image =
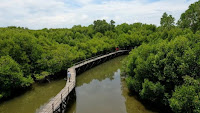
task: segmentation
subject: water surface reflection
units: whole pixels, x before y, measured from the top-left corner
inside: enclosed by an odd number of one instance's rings
[[[152,111],[146,109],[134,96],[130,96],[128,95],[129,93],[124,80],[121,78],[120,73],[121,73],[120,69],[122,65],[122,61],[125,57],[126,56],[122,56],[102,64],[87,71],[77,76],[76,97],[76,101],[69,109],[66,113],[152,113]]]

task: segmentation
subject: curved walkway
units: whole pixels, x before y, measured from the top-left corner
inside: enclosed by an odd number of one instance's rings
[[[65,87],[54,97],[43,107],[42,107],[41,111],[38,112],[41,113],[62,113],[66,107],[66,105],[64,101],[68,100],[67,98],[71,91],[75,88],[76,82],[76,69],[77,69],[84,66],[88,64],[92,66],[91,67],[93,66],[94,62],[98,61],[99,62],[100,62],[102,58],[103,59],[110,57],[111,59],[112,55],[114,57],[120,54],[120,55],[126,52],[128,52],[128,50],[118,50],[120,51],[116,51],[102,56],[99,56],[95,58],[87,60],[84,60],[84,62],[82,62],[76,65],[69,68],[68,71],[70,71],[71,75],[71,79],[69,83],[69,81],[67,81]]]

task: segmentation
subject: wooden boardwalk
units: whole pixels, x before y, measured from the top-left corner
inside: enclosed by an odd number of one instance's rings
[[[114,57],[118,55],[120,55],[126,52],[128,52],[128,50],[118,50],[120,51],[116,51],[102,56],[94,57],[93,58],[88,60],[83,60],[85,61],[81,62],[80,63],[69,68],[68,71],[70,71],[71,75],[71,78],[70,83],[68,79],[65,86],[55,97],[54,97],[45,105],[40,109],[39,113],[62,113],[66,107],[67,103],[66,100],[67,102],[69,98],[67,98],[70,93],[75,88],[76,82],[76,69],[77,69],[84,66],[89,65],[92,67],[95,62],[98,61],[98,65],[100,63],[101,59],[109,58]]]

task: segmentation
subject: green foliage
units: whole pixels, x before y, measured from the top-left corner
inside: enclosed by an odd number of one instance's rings
[[[199,0],[193,4],[190,5],[188,10],[184,11],[186,12],[182,14],[177,24],[182,28],[188,28],[192,29],[193,32],[195,32],[199,30],[200,30],[200,15],[199,17],[200,13],[200,0]]]
[[[0,99],[4,97],[2,96],[4,95],[0,94]]]
[[[115,25],[114,26],[115,22],[112,20],[111,19],[110,24],[105,21],[107,20],[97,20],[95,21],[94,22],[94,26],[93,27],[95,31],[95,32],[99,32],[103,34],[107,31],[109,30],[114,31]]]
[[[192,78],[188,76],[187,76],[185,77],[184,78],[184,84],[181,86],[175,88],[175,92],[173,93],[172,98],[168,101],[170,101],[170,106],[172,109],[174,111],[178,113],[199,113],[200,111],[200,84],[199,80],[195,80]]]
[[[13,78],[19,77],[19,84],[15,87],[11,87],[13,83],[5,80],[7,76],[2,76],[2,80],[1,85],[5,86],[3,90],[1,87],[1,97],[4,97],[13,91],[19,88],[24,88],[25,86],[29,86],[32,82],[32,78],[37,81],[43,79],[49,75],[54,75],[62,70],[66,70],[74,63],[96,55],[103,54],[115,50],[115,46],[116,47],[139,46],[142,42],[148,40],[144,37],[155,31],[156,27],[157,26],[138,23],[127,25],[128,29],[128,33],[118,32],[122,29],[127,29],[122,26],[115,27],[115,23],[112,19],[109,24],[104,20],[98,20],[94,21],[94,25],[91,25],[87,27],[83,27],[79,25],[74,26],[70,29],[49,29],[45,28],[41,30],[31,30],[24,28],[12,26],[7,28],[0,28],[0,57],[9,56],[10,59],[17,64],[16,67],[18,70],[17,74],[10,73],[10,77]],[[7,87],[7,81],[9,84]],[[10,69],[8,72],[12,70]]]
[[[41,72],[40,74],[36,74],[34,75],[36,79],[37,80],[41,80],[48,76],[49,74],[50,76],[50,73],[45,71]]]
[[[145,100],[149,101],[153,103],[162,103],[163,105],[170,106],[172,110],[177,113],[200,113],[200,72],[199,74],[200,66],[200,45],[199,20],[200,15],[199,12],[200,0],[190,6],[186,12],[182,14],[181,18],[179,21],[179,27],[174,26],[174,18],[170,15],[164,13],[161,19],[161,27],[154,29],[154,26],[148,26],[148,32],[144,27],[140,33],[142,34],[144,32],[146,33],[142,35],[141,34],[139,39],[137,39],[137,31],[133,33],[135,38],[131,39],[131,44],[138,44],[138,47],[132,50],[129,55],[125,60],[123,70],[128,76],[126,79],[127,84],[131,92],[138,93],[141,98]],[[123,24],[116,27],[120,36],[122,33],[129,34],[133,34],[131,26]],[[143,26],[145,25],[138,24],[135,26]],[[123,43],[128,43],[123,41],[119,41]]]
[[[160,102],[159,98],[160,99],[163,98],[164,94],[164,86],[162,86],[159,82],[155,84],[155,83],[152,82],[147,79],[146,80],[145,78],[144,83],[142,83],[142,89],[140,93],[141,98],[151,100],[149,101],[156,102]]]
[[[124,66],[124,70],[129,76],[127,79],[128,86],[132,92],[137,92],[141,98],[155,103],[161,103],[165,105],[169,105],[174,112],[199,112],[199,84],[197,81],[191,80],[194,79],[200,79],[200,73],[199,75],[200,66],[200,62],[199,64],[200,59],[199,55],[200,47],[199,49],[200,39],[199,34],[195,34],[188,29],[183,30],[179,28],[172,28],[169,30],[158,31],[145,37],[150,40],[131,51],[130,54],[126,60],[126,64]],[[192,78],[192,79],[187,79],[183,77],[188,75]],[[153,36],[157,36],[151,40],[149,39]],[[165,36],[158,34],[163,34],[164,32]],[[174,89],[176,91],[173,93]],[[194,87],[198,86],[197,88]]]
[[[169,15],[165,12],[162,16],[160,23],[162,28],[163,26],[163,28],[168,30],[172,28],[173,26],[174,28],[175,21],[174,23],[175,19],[175,18],[171,16],[173,15]]]
[[[16,89],[23,88],[30,86],[33,80],[40,80],[49,75],[52,75],[68,68],[74,63],[96,55],[103,54],[115,50],[115,47],[123,48],[132,47],[134,48],[124,62],[124,66],[123,69],[128,76],[126,80],[129,89],[133,92],[138,93],[141,98],[154,103],[163,104],[171,107],[174,112],[194,112],[198,113],[200,109],[200,89],[199,85],[200,73],[199,74],[200,66],[200,29],[199,6],[200,0],[190,6],[188,10],[180,16],[181,18],[178,23],[179,27],[174,26],[174,18],[166,13],[164,13],[161,19],[161,27],[139,23],[129,24],[124,23],[115,27],[115,23],[112,19],[109,24],[104,20],[96,20],[93,24],[87,27],[79,26],[81,25],[74,26],[70,29],[53,29],[31,30],[24,28],[12,26],[5,28],[0,28],[0,98],[6,97],[12,94]]]
[[[133,78],[131,77],[127,77],[129,78],[126,78],[127,85],[129,89],[129,90],[139,92],[139,91],[141,88],[141,83]]]
[[[24,77],[22,70],[20,69],[20,65],[16,62],[9,56],[1,56],[0,59],[0,89],[1,94],[0,95],[1,99],[4,95],[4,97],[10,96],[12,90],[22,87],[26,87],[30,85],[32,83],[32,79],[30,78],[28,78]]]

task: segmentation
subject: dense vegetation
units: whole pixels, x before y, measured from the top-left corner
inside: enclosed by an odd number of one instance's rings
[[[112,19],[109,24],[104,20],[97,20],[91,25],[87,27],[83,27],[79,25],[75,26],[70,29],[53,29],[31,30],[24,28],[16,27],[12,26],[5,28],[0,28],[0,98],[5,98],[9,96],[19,89],[29,87],[35,81],[40,80],[44,78],[49,75],[53,75],[56,73],[66,69],[76,62],[98,54],[103,54],[110,51],[115,50],[115,47],[119,47],[123,48],[129,45],[139,45],[143,42],[146,41],[145,36],[150,34],[154,32],[157,26],[138,23],[129,25],[125,23],[121,25],[115,26]]]
[[[149,25],[140,23],[128,24],[125,23],[120,25],[115,26],[115,23],[112,19],[109,24],[104,20],[97,20],[92,24],[87,27],[84,27],[79,25],[75,26],[70,29],[53,29],[31,30],[24,28],[11,26],[6,28],[0,28],[0,99],[8,97],[14,93],[18,89],[29,87],[35,81],[43,79],[48,75],[52,75],[66,69],[76,62],[98,54],[102,54],[114,50],[116,46],[121,48],[129,46],[134,47],[125,61],[124,70],[128,76],[126,80],[129,88],[131,92],[136,93],[143,99],[150,102],[172,107],[170,108],[175,112],[191,112],[200,113],[200,57],[200,7],[200,1],[190,5],[190,7],[181,16],[177,23],[177,27],[175,24],[175,20],[172,15],[165,13],[163,15],[160,22],[161,26]]]
[[[129,88],[131,92],[136,93],[143,99],[149,102],[163,105],[168,106],[176,113],[199,113],[200,111],[200,55],[200,0],[197,3],[191,4],[189,8],[186,12],[182,14],[180,19],[177,24],[177,26],[175,26],[173,17],[164,13],[161,19],[161,26],[156,29],[156,31],[144,37],[148,40],[133,50],[125,61],[124,69],[128,76],[126,80]]]

